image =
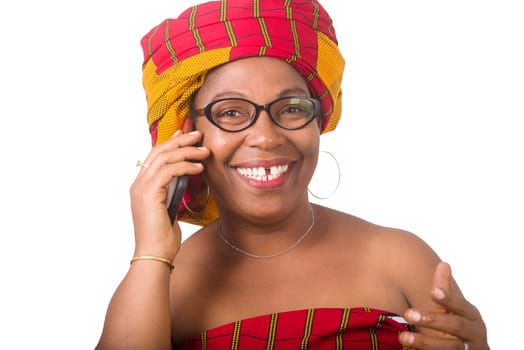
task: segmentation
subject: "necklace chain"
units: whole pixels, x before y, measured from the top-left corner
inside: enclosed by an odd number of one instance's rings
[[[235,250],[243,254],[252,258],[261,259],[267,259],[279,256],[284,254],[290,251],[299,245],[304,238],[310,233],[315,223],[315,218],[313,209],[310,204],[311,221],[310,225],[306,230],[292,245],[285,249],[273,254],[269,255],[257,255],[249,252],[240,248],[228,241],[222,231],[222,221],[219,222],[218,231],[219,236],[226,245]]]

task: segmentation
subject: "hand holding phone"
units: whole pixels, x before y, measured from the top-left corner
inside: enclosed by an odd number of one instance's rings
[[[168,214],[172,224],[173,224],[177,216],[180,204],[183,200],[186,189],[188,185],[189,175],[183,175],[181,176],[173,177],[169,185],[168,190],[166,203]],[[201,135],[197,141],[192,145],[196,147],[201,147]],[[196,157],[195,159],[189,161],[200,162],[204,158],[200,157]],[[180,133],[176,133],[174,136],[182,135]],[[206,156],[209,154],[206,150]],[[191,131],[189,134],[193,134]],[[194,176],[197,173],[193,173]]]

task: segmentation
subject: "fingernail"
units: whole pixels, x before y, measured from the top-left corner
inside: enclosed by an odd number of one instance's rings
[[[171,136],[174,137],[178,136],[181,132],[181,130],[178,130]]]
[[[434,288],[432,292],[433,295],[436,299],[441,300],[445,298],[445,292],[440,288]]]
[[[203,151],[207,151],[207,148],[202,146],[203,147],[197,147],[198,149]]]
[[[194,130],[188,133],[190,135],[194,135],[198,133],[198,131],[196,130]]]
[[[408,313],[408,317],[411,321],[415,322],[419,322],[421,320],[421,316],[420,312],[414,310],[410,310]]]
[[[407,333],[407,332],[402,334],[402,340],[404,344],[405,345],[409,345],[413,344],[414,340],[414,335],[411,333]]]

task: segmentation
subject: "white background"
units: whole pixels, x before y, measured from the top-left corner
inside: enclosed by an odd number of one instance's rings
[[[346,1],[324,0],[324,6],[332,15],[346,61],[343,117],[336,132],[323,136],[322,149],[335,154],[341,167],[342,179],[337,192],[323,204],[381,224],[408,229],[425,239],[452,267],[465,295],[481,310],[489,329],[492,349],[516,349],[512,342],[521,334],[522,288],[523,181],[524,53],[524,12],[520,0],[412,0],[364,0]],[[0,6],[0,162],[1,166],[0,197],[0,349],[93,349],[100,333],[108,301],[128,267],[133,248],[133,235],[127,191],[136,174],[135,161],[145,157],[150,146],[145,117],[145,99],[141,84],[142,53],[138,42],[147,31],[166,17],[173,17],[195,1],[30,1],[3,2]],[[336,181],[334,173],[318,174],[325,182]],[[187,235],[195,228],[186,226]]]

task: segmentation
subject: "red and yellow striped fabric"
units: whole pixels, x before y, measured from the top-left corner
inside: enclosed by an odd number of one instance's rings
[[[292,349],[303,350],[340,350],[344,349],[359,350],[408,350],[398,342],[398,335],[403,331],[413,329],[402,318],[389,312],[368,308],[320,308],[284,312],[261,316],[239,321],[209,330],[185,344],[181,349],[188,350],[271,350],[288,350]]]
[[[322,133],[334,130],[341,116],[341,85],[344,67],[344,60],[339,50],[331,18],[316,0],[222,0],[209,2],[189,8],[176,19],[167,19],[151,30],[141,41],[144,55],[143,80],[148,106],[147,117],[153,144],[160,143],[168,139],[175,131],[180,129],[189,113],[192,96],[202,85],[209,70],[225,63],[248,57],[266,56],[281,59],[289,63],[303,76],[312,92],[321,102],[323,116]],[[203,225],[218,216],[212,201],[197,220],[189,217],[187,221]]]

